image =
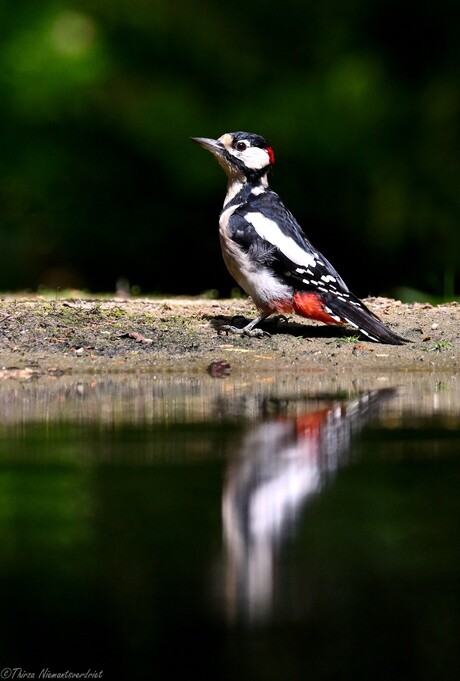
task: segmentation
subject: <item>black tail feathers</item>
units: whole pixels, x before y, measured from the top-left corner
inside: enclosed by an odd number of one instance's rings
[[[402,345],[410,341],[396,334],[392,331],[372,312],[367,308],[365,304],[352,294],[350,292],[345,302],[333,294],[328,294],[325,301],[328,308],[342,320],[348,323],[369,339],[380,343],[396,345]]]

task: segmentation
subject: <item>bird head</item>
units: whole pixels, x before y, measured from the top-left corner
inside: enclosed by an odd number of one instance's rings
[[[257,181],[265,177],[270,170],[274,163],[274,153],[267,141],[262,137],[253,133],[241,132],[224,133],[217,139],[195,137],[191,138],[214,155],[230,179]]]

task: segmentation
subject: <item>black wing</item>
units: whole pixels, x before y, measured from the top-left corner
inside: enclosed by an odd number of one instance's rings
[[[229,221],[230,235],[257,263],[269,265],[286,283],[298,290],[319,290],[325,292],[329,290],[346,294],[350,290],[332,265],[308,240],[296,220],[275,192],[266,191],[256,196],[250,195],[245,203],[237,208]]]

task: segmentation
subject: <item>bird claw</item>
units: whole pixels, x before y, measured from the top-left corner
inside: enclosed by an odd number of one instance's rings
[[[240,328],[230,325],[222,325],[218,331],[218,335],[221,335],[225,332],[227,336],[229,333],[254,338],[270,337],[269,333],[259,328],[248,329],[244,327]]]
[[[268,339],[272,335],[268,332],[259,328],[254,328],[244,332],[244,335],[251,337],[260,338],[267,337]]]

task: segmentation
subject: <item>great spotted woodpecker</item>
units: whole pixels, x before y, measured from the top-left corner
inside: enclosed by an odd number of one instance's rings
[[[225,133],[218,140],[195,137],[191,139],[213,154],[228,176],[228,188],[219,222],[221,246],[224,260],[230,273],[244,291],[251,297],[259,312],[259,316],[241,329],[230,325],[222,327],[224,331],[252,336],[267,335],[261,329],[253,328],[272,313],[293,313],[326,323],[349,324],[373,341],[397,345],[407,341],[386,327],[348,288],[344,281],[324,256],[315,249],[307,239],[298,223],[282,202],[280,197],[268,187],[268,175],[274,164],[274,151],[262,136],[246,132]]]

